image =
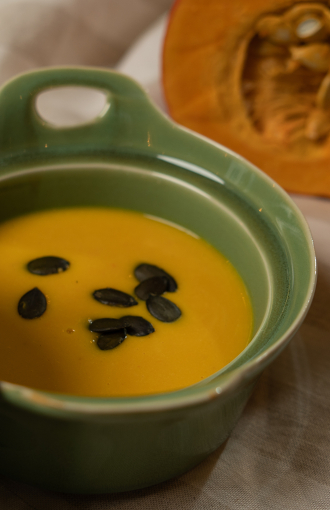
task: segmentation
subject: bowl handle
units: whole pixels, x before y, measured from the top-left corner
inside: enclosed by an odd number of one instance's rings
[[[169,121],[153,105],[141,87],[131,79],[116,72],[96,68],[65,67],[43,69],[20,75],[6,83],[0,91],[0,167],[4,168],[7,158],[21,158],[34,153],[47,157],[50,153],[63,155],[92,153],[96,154],[103,151],[122,151],[126,153],[147,152],[153,151],[153,147],[160,144],[164,127],[168,135],[171,130]],[[100,115],[88,123],[72,127],[59,128],[45,122],[36,111],[36,98],[42,91],[56,87],[70,85],[96,88],[106,93],[107,106]]]

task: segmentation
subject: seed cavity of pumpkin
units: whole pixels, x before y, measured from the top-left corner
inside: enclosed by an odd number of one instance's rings
[[[289,8],[281,14],[267,15],[258,20],[255,27],[256,34],[247,45],[241,86],[246,112],[254,129],[268,141],[281,142],[292,151],[301,147],[301,138],[319,144],[324,143],[330,134],[329,98],[330,56],[330,12],[328,6],[321,3],[307,4],[298,3]],[[314,151],[316,147],[309,143],[308,151]],[[300,85],[303,80],[304,88]]]
[[[43,276],[60,273],[66,271],[70,266],[70,262],[62,258],[55,256],[46,256],[31,260],[27,265],[27,268],[30,273],[38,275]]]

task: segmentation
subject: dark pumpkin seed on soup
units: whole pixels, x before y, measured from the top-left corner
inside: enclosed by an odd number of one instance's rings
[[[178,287],[176,280],[172,276],[162,269],[157,266],[147,263],[142,263],[135,267],[134,274],[138,281],[142,282],[147,279],[157,276],[162,276],[166,277],[168,282],[167,289],[168,292],[175,292]]]
[[[142,317],[138,316],[125,316],[121,318],[121,319],[125,325],[125,328],[128,334],[132,336],[146,336],[154,332],[155,330],[152,324],[148,321]]]
[[[41,276],[59,273],[67,270],[70,266],[70,262],[62,258],[55,256],[44,256],[31,261],[27,264],[27,268],[32,274],[41,275]]]
[[[146,302],[148,311],[157,319],[163,322],[173,322],[177,320],[181,315],[181,311],[177,305],[162,296],[150,296]]]
[[[105,288],[94,291],[93,296],[96,300],[105,305],[117,307],[129,307],[134,306],[138,304],[134,297],[122,291],[111,288]]]
[[[143,280],[140,284],[136,286],[134,291],[137,297],[142,300],[146,301],[150,295],[160,295],[167,291],[168,285],[168,281],[167,277],[163,276],[156,276]]]
[[[89,325],[89,330],[92,332],[103,333],[107,333],[121,329],[125,328],[124,327],[123,321],[121,319],[111,318],[99,318],[101,319],[96,319],[92,321]]]
[[[26,319],[32,319],[37,318],[43,315],[47,308],[47,301],[45,295],[36,287],[35,287],[23,295],[19,301],[18,306],[18,312],[20,316]]]
[[[93,320],[89,325],[89,329],[91,332],[102,333],[109,333],[121,329],[126,329],[127,333],[132,336],[145,336],[155,331],[151,323],[142,317],[129,315],[130,316],[124,316],[118,319],[114,318],[102,318]]]
[[[138,316],[124,316],[119,319],[111,318],[106,318],[96,319],[89,324],[89,330],[93,332],[100,333],[100,335],[97,340],[97,346],[102,350],[108,350],[120,345],[121,341],[116,344],[116,339],[121,339],[123,334],[132,336],[147,336],[155,331],[151,323],[142,317]],[[106,345],[110,345],[110,347],[105,348]]]
[[[113,332],[100,335],[97,340],[97,346],[102,350],[109,350],[113,349],[121,344],[127,338],[127,334],[125,330],[124,329],[120,329],[120,330],[113,331]]]

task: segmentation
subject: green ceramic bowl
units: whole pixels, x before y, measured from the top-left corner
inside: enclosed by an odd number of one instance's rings
[[[177,126],[160,113],[137,84],[122,75],[98,69],[63,68],[37,71],[19,77],[7,83],[0,92],[0,221],[38,210],[71,206],[104,206],[125,208],[165,218],[195,232],[206,239],[230,259],[243,278],[251,296],[255,319],[254,338],[243,353],[224,369],[200,384],[172,393],[137,398],[86,398],[51,394],[7,383],[1,382],[0,419],[0,472],[22,481],[58,491],[88,493],[124,491],[149,486],[181,474],[196,465],[225,440],[236,423],[260,373],[284,348],[303,320],[312,299],[316,270],[312,239],[301,213],[281,188],[248,162],[224,148]],[[59,129],[44,122],[35,111],[35,99],[42,90],[65,85],[94,87],[107,93],[108,103],[102,114],[91,123],[73,128]]]

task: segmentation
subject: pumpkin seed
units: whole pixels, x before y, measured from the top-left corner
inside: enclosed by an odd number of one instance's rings
[[[69,268],[70,264],[68,261],[62,258],[54,256],[46,256],[44,257],[38,258],[31,261],[27,264],[27,268],[31,273],[39,275],[47,275],[59,273],[65,271]]]
[[[313,70],[317,72],[328,72],[330,65],[330,45],[323,43],[314,43],[309,45],[301,46],[293,46],[289,48],[291,53],[292,59],[297,61],[304,66],[309,69]]]
[[[329,11],[327,7],[323,5],[314,3],[315,4],[305,4],[307,5],[298,4],[287,11],[284,16],[286,20],[292,27],[297,36],[304,42],[319,42],[323,40],[327,40],[329,36]]]
[[[99,336],[97,340],[97,346],[102,350],[109,350],[113,349],[118,346],[127,338],[127,334],[125,330],[121,328],[121,330],[114,331],[110,333],[104,334]]]
[[[311,17],[307,16],[305,17],[307,18],[303,18],[299,23],[296,29],[296,33],[298,37],[304,39],[312,37],[321,32],[323,25],[319,19],[312,16]]]
[[[176,282],[174,278],[165,271],[157,266],[146,263],[142,263],[135,268],[134,273],[137,280],[141,282],[147,279],[151,278],[155,276],[163,276],[167,278],[168,282],[167,291],[172,292],[176,291],[178,287]]]
[[[181,315],[181,311],[174,303],[167,299],[162,296],[151,296],[146,300],[147,309],[154,317],[163,322],[173,322],[178,319]]]
[[[150,334],[155,331],[151,323],[142,317],[138,316],[125,316],[121,318],[125,326],[127,333],[132,336],[145,336]]]
[[[146,301],[150,295],[160,295],[164,293],[167,289],[168,285],[168,278],[164,276],[155,276],[142,281],[135,289],[135,293],[138,298],[142,300]]]
[[[105,288],[94,291],[93,296],[96,300],[103,304],[110,306],[123,307],[130,307],[138,304],[134,297],[128,294],[118,290],[111,288]]]
[[[100,333],[109,333],[116,330],[123,329],[124,327],[123,321],[121,319],[109,318],[102,318],[94,320],[90,323],[89,328],[90,331]]]
[[[18,312],[20,316],[26,319],[33,319],[41,316],[46,311],[47,305],[47,301],[45,295],[36,287],[35,287],[23,295],[19,301],[18,306]]]

